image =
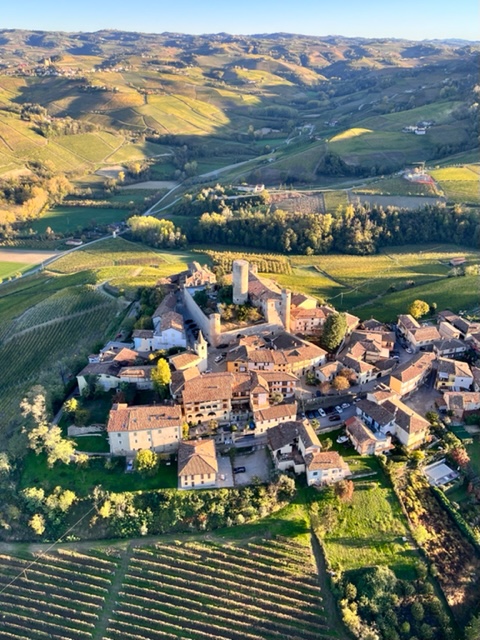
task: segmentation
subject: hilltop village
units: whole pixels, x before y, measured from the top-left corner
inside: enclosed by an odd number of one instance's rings
[[[438,314],[438,324],[421,324],[410,315],[399,315],[397,324],[387,326],[373,319],[361,323],[358,317],[344,313],[344,334],[337,349],[330,353],[319,345],[329,317],[339,315],[332,306],[320,305],[314,297],[280,288],[274,281],[260,276],[247,260],[233,260],[230,282],[233,306],[218,301],[220,290],[215,273],[193,261],[187,270],[163,281],[166,295],[152,316],[153,329],[134,329],[131,342],[109,342],[99,354],[90,356],[88,365],[77,375],[80,394],[94,383],[106,391],[121,388],[122,383],[129,383],[141,390],[153,389],[156,365],[147,363],[154,352],[179,351],[168,358],[169,399],[154,405],[129,405],[119,401],[112,406],[106,427],[111,456],[125,456],[130,469],[138,452],[147,449],[166,456],[174,454],[178,462],[178,488],[185,489],[232,486],[268,478],[272,464],[278,470],[306,474],[307,484],[319,486],[343,480],[354,473],[338,451],[323,450],[317,434],[344,426],[344,433],[337,442],[352,445],[360,455],[387,454],[398,444],[410,452],[431,442],[430,424],[424,416],[429,407],[455,416],[459,420],[480,409],[480,370],[458,359],[469,349],[480,350],[480,324],[467,321],[447,310]],[[249,466],[233,466],[230,449],[250,448]],[[436,485],[457,476],[441,461],[442,476],[434,475]],[[248,309],[253,321],[232,317],[232,310]]]

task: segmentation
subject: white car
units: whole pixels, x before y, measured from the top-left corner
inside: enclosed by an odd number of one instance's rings
[[[321,417],[326,417],[326,412],[321,408],[319,408],[318,410],[318,414],[319,413]]]
[[[335,409],[339,414],[343,413],[343,408],[341,406],[337,405],[336,407],[335,405]]]
[[[344,409],[346,409],[350,407],[350,404],[348,403],[344,403],[340,406]]]
[[[223,356],[220,355],[218,356],[214,359],[214,362],[218,364],[219,363],[224,359]]]
[[[348,442],[349,441],[349,437],[347,436],[339,436],[336,441],[339,444],[344,444]]]
[[[408,354],[413,354],[413,350],[411,348],[407,348],[405,349]]]

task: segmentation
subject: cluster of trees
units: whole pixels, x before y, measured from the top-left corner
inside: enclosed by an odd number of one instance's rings
[[[94,493],[94,502],[96,510],[92,525],[98,524],[107,528],[109,534],[124,537],[152,534],[208,530],[241,524],[265,517],[283,505],[292,498],[296,491],[294,479],[285,475],[280,475],[277,480],[268,485],[256,485],[243,488],[196,492],[181,492],[174,490],[163,490],[139,493],[110,493],[97,489]]]
[[[390,567],[382,566],[371,567],[345,577],[342,584],[343,596],[340,603],[344,622],[355,635],[363,640],[399,640],[405,638],[412,640],[422,639],[429,640],[448,640],[455,637],[449,619],[440,600],[435,596],[433,586],[427,576],[427,567],[420,562],[417,566],[417,577],[414,581],[398,579]]]
[[[303,214],[286,212],[281,210],[272,211],[263,206],[256,208],[242,206],[233,212],[228,206],[218,211],[203,213],[198,221],[188,229],[189,240],[209,244],[241,245],[247,247],[268,249],[284,253],[324,254],[332,251],[350,254],[367,255],[375,253],[380,247],[407,244],[439,242],[462,244],[466,246],[478,246],[480,242],[480,214],[474,211],[463,212],[460,208],[441,205],[430,205],[415,211],[397,209],[390,207],[386,209],[376,205],[348,205],[343,211],[333,214],[309,213]]]
[[[182,234],[181,230],[176,228],[171,220],[158,219],[152,216],[134,216],[128,219],[128,224],[130,231],[132,237],[154,247],[181,247],[185,245],[186,241],[185,235]]]
[[[77,499],[75,492],[63,489],[58,485],[51,494],[46,495],[44,489],[39,487],[28,487],[21,492],[27,512],[29,513],[28,525],[36,535],[41,536],[45,533],[47,526],[53,533],[64,520],[67,513],[70,509]]]

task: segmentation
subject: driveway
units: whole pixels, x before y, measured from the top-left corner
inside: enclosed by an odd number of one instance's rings
[[[217,456],[218,470],[216,488],[226,488],[234,486],[234,479],[232,469],[231,461],[229,456]]]
[[[254,477],[260,478],[263,482],[268,482],[270,478],[271,467],[271,463],[267,448],[263,446],[251,454],[245,455],[236,455],[233,464],[234,467],[245,467],[246,471],[243,473],[235,474],[234,479],[236,486],[250,485]]]

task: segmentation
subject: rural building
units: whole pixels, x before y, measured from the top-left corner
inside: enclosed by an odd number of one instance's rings
[[[180,443],[178,451],[178,487],[181,489],[196,489],[212,487],[216,487],[218,469],[218,465],[214,440],[208,439],[209,440],[185,441]]]
[[[460,256],[452,258],[449,261],[449,265],[453,267],[456,267],[462,265],[466,263],[466,259],[465,256]]]
[[[464,362],[442,358],[437,358],[437,371],[435,384],[435,388],[439,390],[450,391],[454,391],[469,390],[473,382],[472,372],[469,365]]]
[[[395,372],[391,374],[388,383],[390,388],[401,397],[402,397],[416,390],[425,380],[429,374],[432,368],[432,364],[436,356],[432,353],[419,353],[413,357],[410,361],[399,367]]]
[[[400,333],[408,343],[411,348],[416,351],[423,347],[424,348],[431,345],[441,337],[437,327],[428,325],[421,325],[409,314],[403,314],[398,316],[398,329]]]
[[[87,388],[92,380],[105,391],[109,391],[117,388],[122,380],[122,373],[127,369],[136,369],[135,364],[138,360],[143,361],[138,352],[127,348],[123,347],[119,349],[110,349],[102,351],[98,354],[93,354],[89,356],[89,363],[79,373],[76,377],[80,393],[81,395]],[[143,383],[149,374],[145,372],[144,376],[140,375],[132,374],[135,378],[134,383],[142,381],[142,389],[146,388]]]
[[[320,383],[327,382],[331,382],[336,376],[343,367],[340,362],[334,361],[318,366],[315,370],[315,375],[316,379],[320,381]]]
[[[181,439],[183,422],[180,407],[176,406],[157,405],[153,406],[129,406],[123,403],[113,405],[108,418],[107,431],[111,454],[116,455],[130,455],[141,449],[150,449],[157,452],[172,452],[177,450]]]
[[[467,351],[468,346],[465,341],[458,339],[452,338],[437,341],[433,343],[433,352],[439,357],[448,357],[452,358],[456,356],[461,355]]]
[[[350,468],[343,458],[336,451],[314,451],[316,452],[306,454],[305,459],[307,482],[308,486],[315,485],[321,485],[332,484],[342,480],[351,475]]]
[[[452,411],[455,418],[459,420],[464,420],[465,414],[472,413],[480,413],[480,392],[458,392],[451,391],[443,393],[443,397],[448,411]]]
[[[378,455],[384,453],[392,448],[391,437],[384,434],[380,431],[374,432],[370,429],[355,415],[345,421],[346,429],[346,433],[355,449],[360,455]]]

